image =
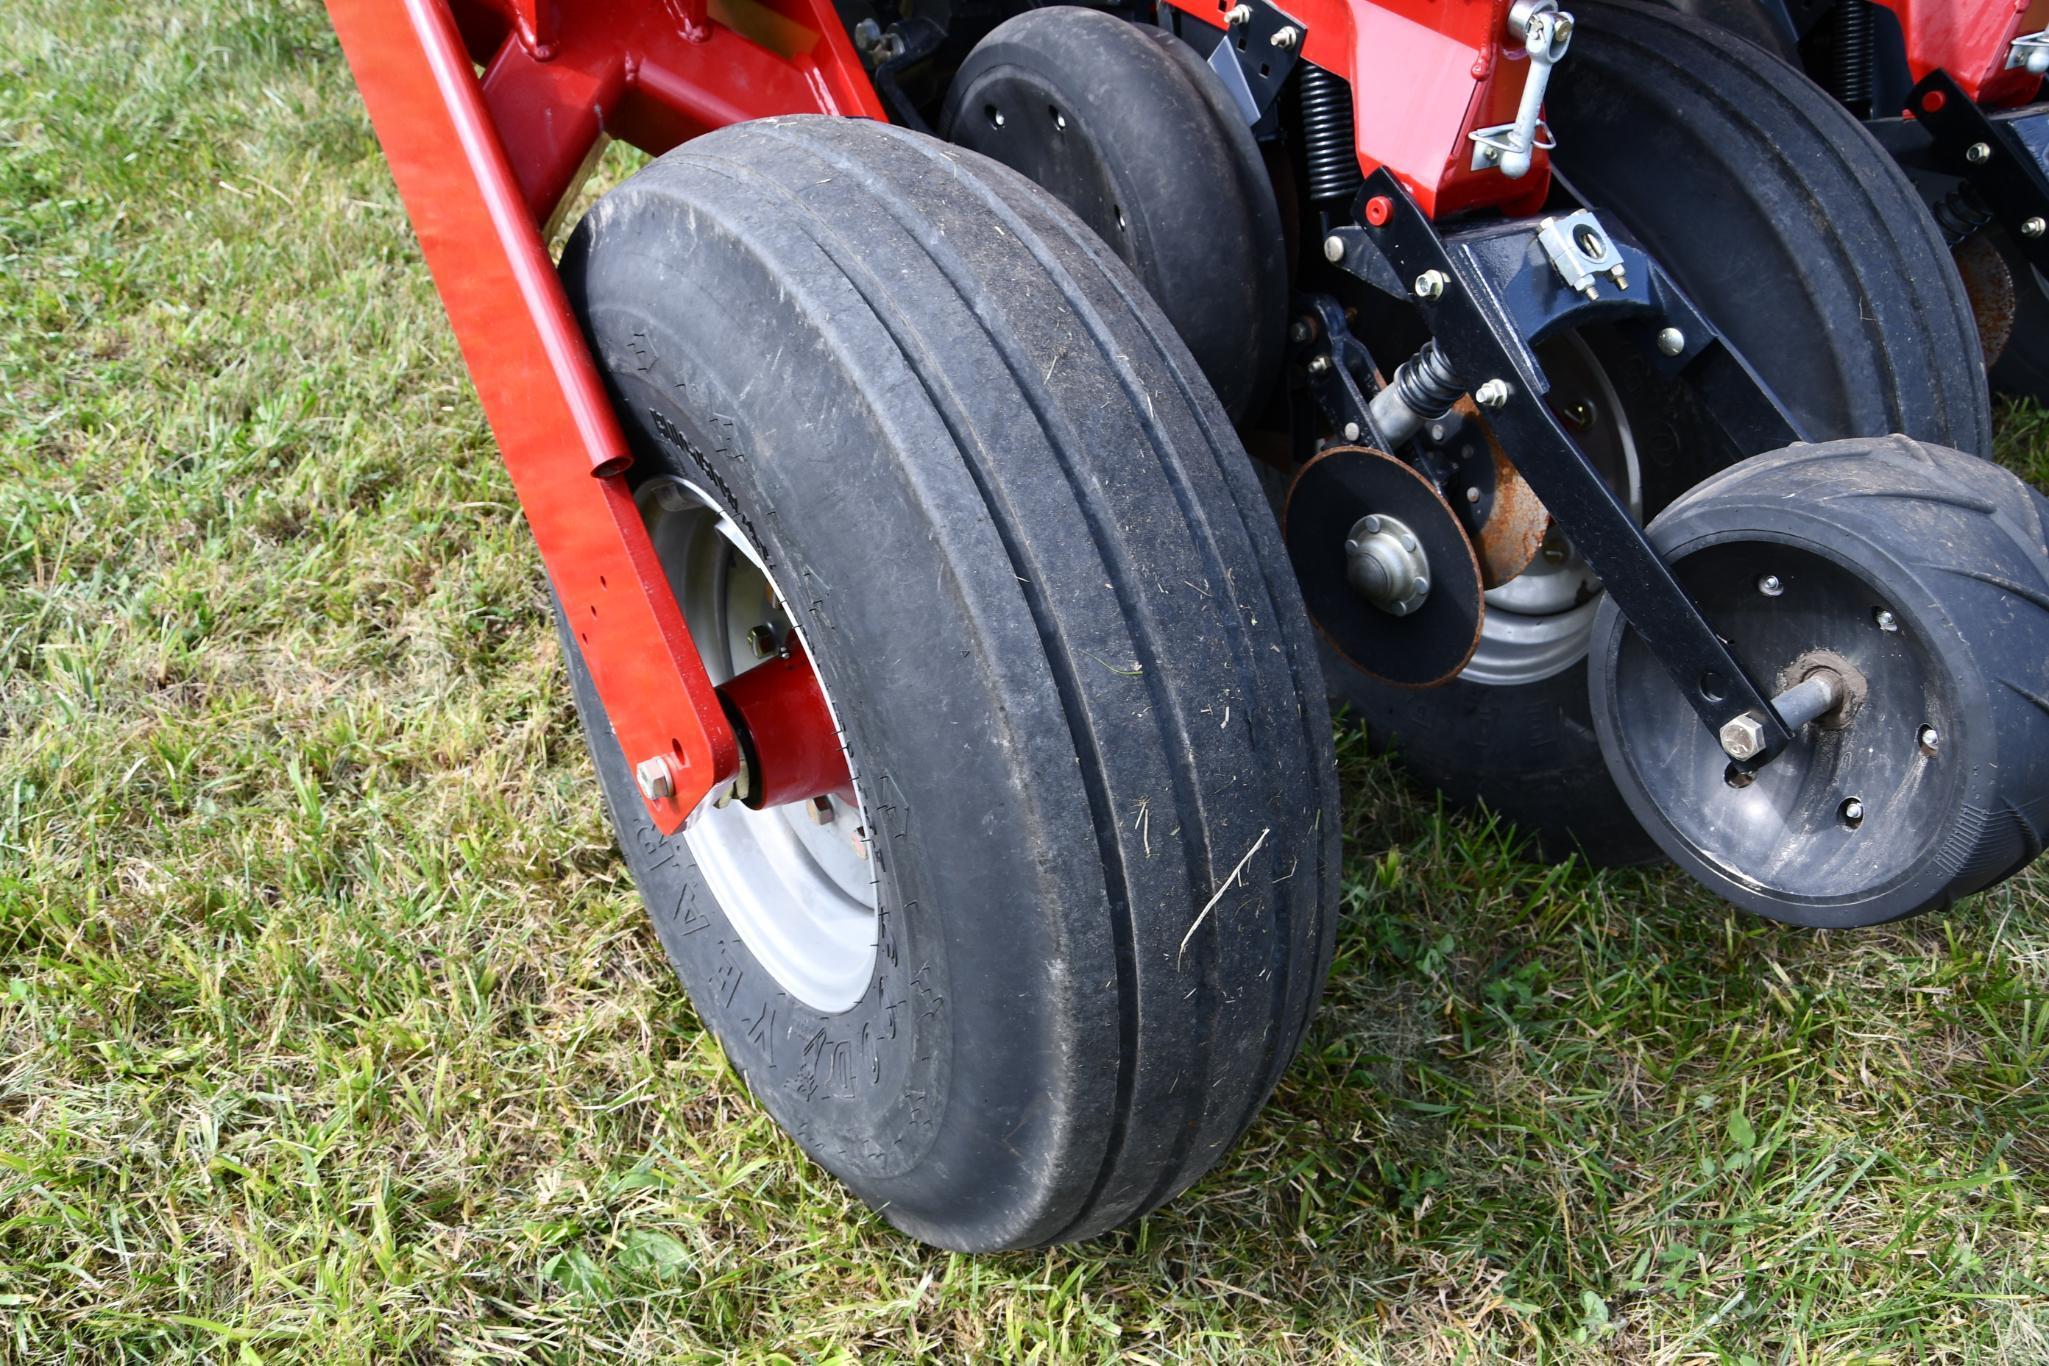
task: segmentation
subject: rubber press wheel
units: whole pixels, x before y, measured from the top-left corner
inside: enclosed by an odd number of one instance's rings
[[[633,446],[635,494],[714,678],[798,637],[840,726],[855,791],[821,809],[716,810],[675,838],[655,832],[572,642],[567,652],[579,707],[626,861],[697,1012],[760,1102],[809,1154],[900,1228],[946,1248],[982,1250],[1082,1239],[1136,1218],[1190,1184],[1241,1134],[1296,1051],[1332,951],[1337,828],[1334,759],[1308,624],[1249,461],[1183,345],[1124,265],[1046,194],[991,160],[866,120],[787,118],[730,126],[665,155],[601,201],[572,236],[562,270]]]
[[[1602,607],[1594,641],[1590,701],[1609,764],[1631,806],[1678,864],[1735,904],[1776,919],[1823,927],[1869,925],[1940,907],[2016,873],[2040,853],[2049,830],[2049,501],[1998,465],[1900,437],[1802,446],[1745,460],[1677,501],[1651,524],[1651,538],[1752,675],[1781,691],[1820,673],[1835,681],[1841,699],[1754,774],[1736,770],[1672,679],[1611,604]]]
[[[1553,161],[1590,208],[1640,241],[1818,439],[1900,432],[1979,454],[1990,450],[1990,417],[1974,324],[1945,245],[1895,163],[1853,117],[1793,69],[1749,41],[1656,5],[1583,0],[1571,51],[1554,78],[1546,115],[1559,143]],[[1604,862],[1638,862],[1657,855],[1603,766],[1586,699],[1586,653],[1600,596],[1590,575],[1581,594],[1556,592],[1578,561],[1566,544],[1561,566],[1538,560],[1530,573],[1491,592],[1480,646],[1461,678],[1438,689],[1409,693],[1333,666],[1333,696],[1364,720],[1371,736],[1402,753],[1412,773],[1458,800],[1483,801],[1559,851],[1577,848]],[[1663,382],[1619,339],[1591,329],[1580,336],[1592,365],[1572,364],[1556,399],[1586,413],[1590,456],[1646,518],[1703,478],[1750,453],[1730,448],[1695,393]]]

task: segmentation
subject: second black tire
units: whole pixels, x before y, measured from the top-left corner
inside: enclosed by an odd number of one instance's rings
[[[598,203],[567,246],[562,271],[635,451],[634,483],[667,479],[716,512],[787,608],[838,716],[865,820],[877,916],[872,971],[851,1007],[819,1009],[768,969],[720,898],[691,831],[665,840],[653,827],[575,648],[566,641],[578,703],[627,863],[696,1008],[756,1097],[809,1154],[900,1228],[947,1248],[982,1250],[1082,1239],[1140,1216],[1199,1177],[1248,1125],[1302,1039],[1333,950],[1337,848],[1335,759],[1307,621],[1250,463],[1185,348],[1121,261],[1040,190],[992,161],[904,130],[852,119],[787,118],[727,127],[662,157]]]
[[[1990,451],[1991,421],[1975,327],[1946,246],[1895,163],[1854,118],[1794,69],[1748,41],[1658,5],[1583,0],[1571,50],[1553,82],[1546,116],[1559,141],[1552,160],[1590,206],[1640,240],[1818,438],[1904,433],[1980,455]],[[1517,686],[1460,681],[1420,693],[1391,688],[1328,660],[1333,698],[1362,720],[1377,743],[1399,750],[1413,774],[1459,801],[1486,803],[1558,852],[1577,849],[1604,863],[1634,863],[1658,856],[1609,777],[1591,724],[1584,658],[1559,673]],[[1598,347],[1637,431],[1646,518],[1703,478],[1751,453],[1730,448],[1690,392],[1661,390],[1647,369],[1630,374],[1624,349]]]

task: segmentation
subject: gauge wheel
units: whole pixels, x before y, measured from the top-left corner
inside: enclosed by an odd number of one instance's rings
[[[1589,0],[1573,6],[1578,22],[1571,52],[1554,79],[1546,116],[1559,142],[1552,161],[1586,205],[1646,247],[1816,437],[1906,433],[1977,454],[1990,452],[1990,415],[1974,322],[1946,246],[1895,163],[1854,118],[1792,68],[1752,42],[1658,6]],[[1565,537],[1555,536],[1522,576],[1489,591],[1481,642],[1457,680],[1423,692],[1387,687],[1327,656],[1333,699],[1362,721],[1375,743],[1399,752],[1414,775],[1453,798],[1502,813],[1554,854],[1577,850],[1603,863],[1644,862],[1659,855],[1607,774],[1588,709],[1585,660],[1601,598],[1598,584]],[[1635,516],[1651,516],[1695,483],[1747,454],[1730,447],[1697,392],[1661,378],[1628,340],[1592,327],[1544,352],[1554,409]]]
[[[731,126],[662,157],[598,203],[567,245],[562,273],[632,443],[634,496],[709,672],[719,681],[788,657],[809,661],[838,728],[850,783],[838,794],[758,810],[735,801],[666,839],[652,825],[577,650],[564,638],[575,696],[627,865],[699,1016],[758,1100],[808,1154],[899,1228],[945,1248],[983,1250],[1072,1241],[1124,1224],[1172,1197],[1217,1161],[1252,1119],[1302,1039],[1333,949],[1337,817],[1335,763],[1309,626],[1250,463],[1184,347],[1126,267],[1045,193],[987,158],[866,120],[794,118]]]

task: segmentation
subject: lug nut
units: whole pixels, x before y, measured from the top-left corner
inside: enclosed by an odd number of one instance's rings
[[[651,802],[669,799],[673,794],[674,788],[668,760],[656,755],[637,764],[635,772],[636,783],[643,798]]]
[[[807,814],[812,822],[819,825],[830,825],[835,818],[833,803],[829,797],[819,796],[811,799],[807,804]]]
[[[1473,394],[1474,400],[1479,406],[1491,410],[1498,410],[1506,406],[1513,393],[1512,387],[1504,380],[1497,378],[1486,380]]]
[[[1860,825],[1865,816],[1865,807],[1859,798],[1852,797],[1845,800],[1839,809],[1840,818],[1845,826],[1854,830]]]
[[[1324,254],[1328,262],[1335,264],[1343,261],[1346,251],[1343,239],[1336,234],[1332,234],[1326,238],[1324,245]]]
[[[2033,216],[2024,221],[2020,230],[2024,237],[2032,239],[2042,237],[2045,231],[2049,231],[2049,220],[2041,216]]]
[[[1784,590],[1782,582],[1777,575],[1767,574],[1758,579],[1757,586],[1759,592],[1768,597],[1776,597],[1781,596]]]
[[[1986,142],[1977,142],[1968,147],[1965,154],[1967,162],[1974,165],[1982,165],[1990,159],[1992,150]]]
[[[1897,619],[1891,611],[1883,608],[1875,609],[1873,616],[1874,623],[1882,632],[1893,633],[1899,632],[1899,625]]]
[[[1668,357],[1676,357],[1684,352],[1687,342],[1685,335],[1681,330],[1675,327],[1666,327],[1657,334],[1657,344],[1660,351]]]
[[[1765,731],[1761,719],[1747,713],[1729,720],[1719,729],[1719,740],[1723,751],[1732,759],[1742,761],[1750,759],[1762,752],[1765,747]]]
[[[1413,290],[1416,297],[1425,301],[1434,301],[1442,297],[1449,282],[1448,277],[1441,271],[1433,269],[1420,274],[1414,283]]]

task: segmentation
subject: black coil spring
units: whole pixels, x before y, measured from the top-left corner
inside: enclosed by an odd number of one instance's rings
[[[1873,64],[1872,15],[1869,0],[1841,0],[1832,18],[1833,30],[1829,47],[1828,79],[1830,91],[1839,102],[1859,113],[1870,113],[1873,88],[1872,68]]]
[[[1450,409],[1465,392],[1467,387],[1433,341],[1428,341],[1411,359],[1400,366],[1392,382],[1397,395],[1412,412],[1434,418]]]
[[[1299,69],[1299,98],[1309,197],[1315,202],[1352,197],[1363,182],[1355,151],[1352,106],[1346,81],[1324,69],[1304,63]]]
[[[1961,245],[1990,223],[1994,216],[1969,184],[1959,184],[1932,207],[1932,213],[1949,246],[1953,249]]]

